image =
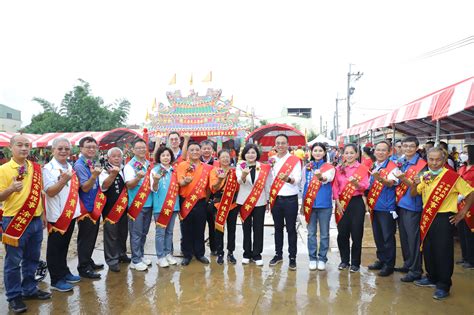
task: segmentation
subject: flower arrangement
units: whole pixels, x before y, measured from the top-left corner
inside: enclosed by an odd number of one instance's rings
[[[431,173],[431,172],[428,171],[423,174],[423,178],[422,176],[424,182],[428,184],[429,183],[434,179],[434,177]]]
[[[316,162],[314,161],[312,161],[308,163],[306,167],[307,167],[307,170],[312,170],[315,166],[316,168]]]
[[[160,173],[159,173],[161,177],[164,177],[166,175],[167,171],[165,168],[161,167],[160,169]]]
[[[247,163],[245,161],[240,163],[240,167],[241,169],[245,169],[247,167]]]
[[[86,162],[89,168],[89,169],[93,169],[94,167],[94,165],[92,161],[93,160],[87,159]]]
[[[22,181],[27,173],[27,167],[24,165],[18,167],[18,175],[16,179],[18,181]]]
[[[133,168],[137,171],[144,170],[145,167],[144,166],[141,162],[137,161],[135,161],[134,165],[133,163]]]
[[[186,171],[188,173],[192,173],[194,172],[196,168],[195,164],[190,164]]]
[[[224,174],[225,172],[222,168],[218,168],[217,170],[217,174],[220,175]]]
[[[271,157],[268,159],[268,162],[271,166],[272,168],[274,166],[276,162],[275,158]]]

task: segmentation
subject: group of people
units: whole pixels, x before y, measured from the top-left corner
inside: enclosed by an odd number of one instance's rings
[[[119,273],[122,263],[129,263],[132,270],[146,271],[153,262],[143,253],[152,218],[156,226],[155,243],[158,266],[164,268],[178,263],[173,254],[173,233],[175,221],[179,217],[181,236],[182,266],[188,266],[195,259],[204,264],[211,263],[205,254],[205,229],[208,222],[211,252],[219,265],[224,263],[224,231],[227,230],[227,263],[238,263],[234,254],[237,218],[241,217],[243,232],[243,264],[263,265],[264,218],[266,209],[271,211],[274,223],[275,256],[268,262],[271,267],[283,262],[284,227],[287,231],[289,269],[297,270],[297,238],[296,223],[299,210],[304,215],[308,228],[309,270],[325,270],[329,245],[329,226],[334,202],[338,233],[337,240],[341,261],[338,268],[358,272],[360,268],[364,220],[366,211],[370,212],[378,259],[367,268],[379,271],[379,276],[388,276],[396,270],[407,273],[401,280],[423,286],[437,287],[433,298],[442,299],[449,295],[454,262],[453,224],[462,223],[466,252],[463,258],[467,264],[473,264],[472,209],[474,198],[473,189],[462,177],[471,182],[474,154],[470,154],[470,162],[461,175],[444,167],[447,159],[446,152],[438,148],[430,149],[425,162],[416,151],[420,143],[414,136],[402,140],[404,158],[395,162],[389,159],[392,149],[389,143],[382,141],[375,145],[376,160],[370,168],[358,162],[360,149],[354,144],[347,144],[343,151],[343,163],[335,167],[327,161],[327,147],[322,143],[312,144],[309,162],[305,164],[296,156],[289,153],[288,137],[282,133],[275,137],[276,154],[266,163],[260,162],[261,152],[255,144],[248,144],[242,149],[237,167],[231,167],[231,153],[226,150],[219,151],[216,159],[212,155],[212,141],[194,142],[185,135],[182,147],[179,133],[173,132],[168,135],[169,146],[156,147],[152,160],[147,158],[147,143],[140,138],[132,144],[133,158],[123,166],[123,151],[117,147],[108,150],[105,168],[95,162],[98,146],[95,138],[85,137],[79,141],[80,157],[73,166],[67,162],[72,144],[65,138],[56,138],[52,144],[52,159],[43,168],[27,160],[30,148],[29,140],[20,134],[11,138],[12,159],[0,167],[0,198],[4,209],[2,241],[5,245],[4,282],[10,308],[16,312],[26,311],[25,299],[50,299],[51,293],[39,290],[34,275],[39,261],[44,227],[48,229],[46,259],[51,279],[51,288],[62,292],[69,291],[83,278],[98,279],[102,276],[96,271],[105,267],[92,259],[101,218],[104,222],[104,257],[110,271]],[[77,222],[78,275],[73,274],[67,264],[67,252]],[[402,267],[395,268],[395,233],[398,221],[404,263]],[[131,257],[127,256],[126,240],[129,236]],[[422,256],[425,263],[426,277],[422,277]],[[321,234],[317,241],[317,226]],[[299,194],[303,202],[299,207]]]

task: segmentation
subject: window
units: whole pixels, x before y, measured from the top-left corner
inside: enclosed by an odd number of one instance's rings
[[[12,113],[6,113],[6,118],[9,119],[13,119],[13,117]]]

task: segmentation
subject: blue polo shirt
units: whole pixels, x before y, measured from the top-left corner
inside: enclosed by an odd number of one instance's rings
[[[321,185],[321,186],[317,194],[314,202],[312,208],[323,209],[332,208],[332,182],[328,182]],[[322,160],[317,162],[313,161],[311,166],[312,166],[311,170],[312,171],[308,170],[308,166],[305,167],[303,176],[305,177],[305,183],[303,192],[303,196],[305,196],[309,186],[314,174],[314,170],[319,169],[325,162]]]
[[[412,197],[410,193],[410,188],[408,188],[404,196],[400,200],[397,207],[403,208],[407,210],[417,212],[421,212],[423,208],[422,201],[422,197],[419,195]],[[421,157],[417,152],[411,160],[404,160],[401,171],[405,173],[408,168],[416,164]],[[425,168],[419,173],[422,173],[426,168]]]
[[[374,207],[374,211],[381,211],[388,212],[396,210],[396,195],[395,191],[397,183],[390,187],[384,186],[380,194]],[[375,170],[385,169],[390,161],[388,159],[379,166],[381,167],[375,166]],[[370,183],[369,190],[371,189],[373,184],[375,180],[373,176],[370,176]]]
[[[125,166],[124,169],[125,182],[127,182],[134,179],[137,176],[135,175],[139,170],[134,169],[134,165],[137,161],[134,156]],[[133,201],[144,181],[145,177],[143,177],[133,189],[128,189],[128,199],[129,207],[131,206]],[[152,207],[152,194],[150,193],[143,207]],[[145,167],[145,173],[150,165],[150,164],[147,160],[146,162]]]
[[[84,192],[81,187],[79,190],[79,197],[88,212],[92,212],[94,205],[94,201],[96,196],[99,189],[99,181],[97,177],[93,187],[87,192]],[[81,155],[74,165],[74,170],[78,178],[80,185],[81,186],[88,181],[92,174],[89,167],[85,162],[85,158]]]

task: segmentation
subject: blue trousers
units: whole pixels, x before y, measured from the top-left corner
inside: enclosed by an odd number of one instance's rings
[[[136,264],[141,263],[144,255],[144,246],[146,241],[146,237],[148,233],[151,221],[152,215],[152,207],[143,207],[138,215],[135,220],[130,219],[129,222],[130,244],[132,256],[132,263]]]

